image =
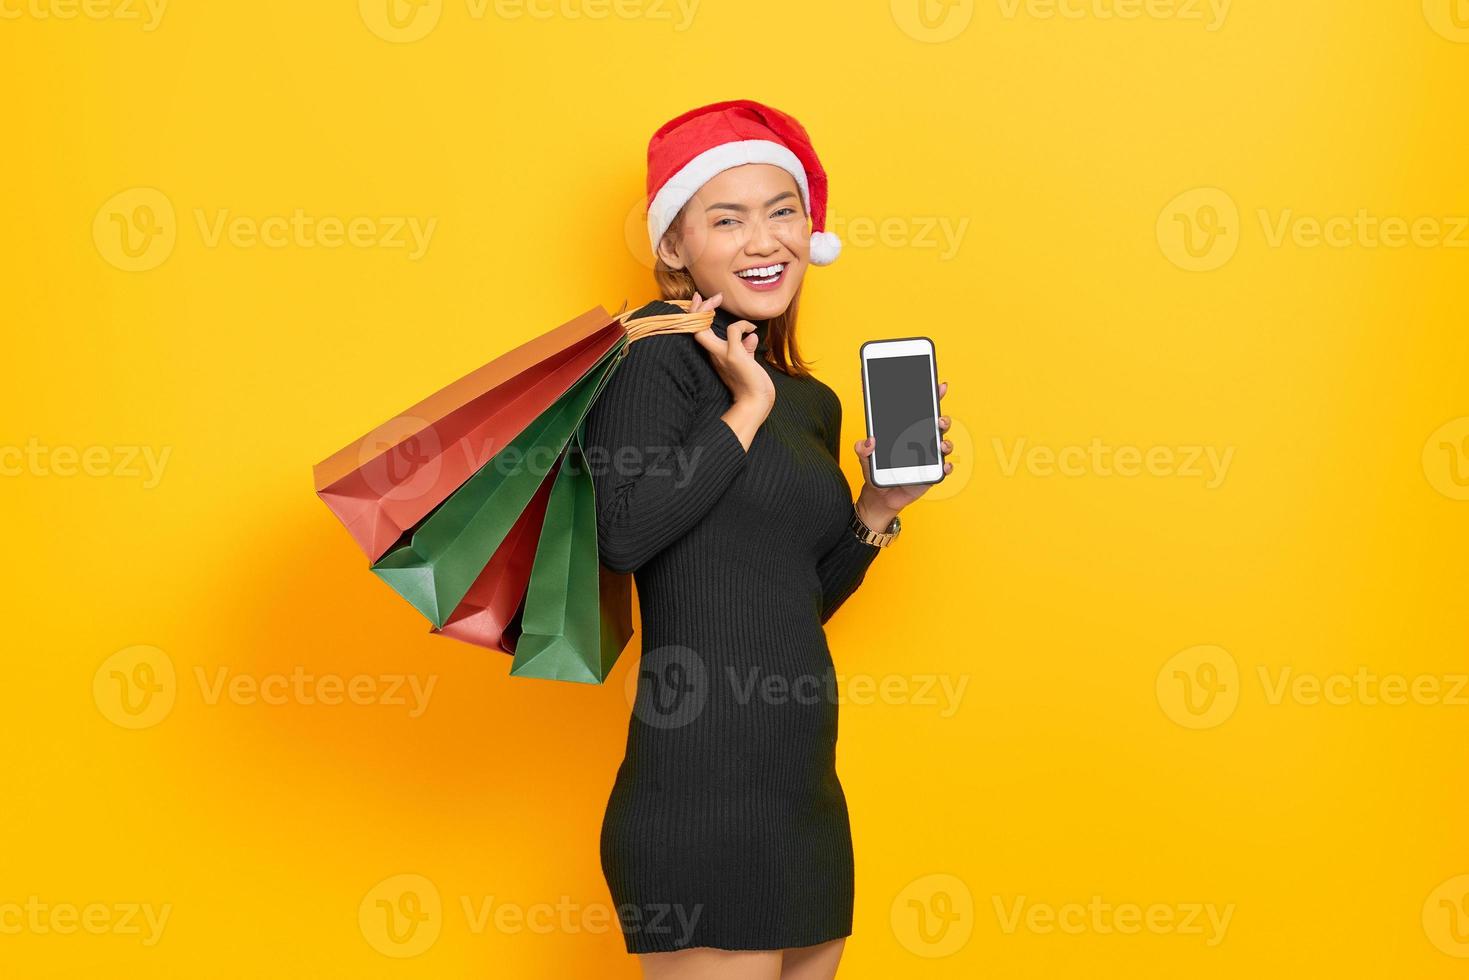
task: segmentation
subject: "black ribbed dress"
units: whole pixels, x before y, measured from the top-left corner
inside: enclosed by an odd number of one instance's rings
[[[722,416],[733,400],[705,351],[690,334],[655,336],[636,341],[586,420],[587,459],[595,480],[602,561],[615,571],[633,571],[640,601],[642,650],[625,754],[610,795],[601,835],[602,865],[629,951],[638,953],[706,946],[728,949],[771,949],[812,945],[850,934],[853,914],[853,855],[846,803],[834,768],[839,716],[834,668],[822,625],[857,587],[880,548],[860,542],[849,528],[852,490],[839,465],[841,402],[831,388],[814,378],[792,378],[764,360],[766,323],[755,323],[760,339],[757,358],[774,379],[775,403],[747,452]],[[719,337],[736,317],[719,309],[712,328]],[[679,308],[655,301],[640,313],[676,313]]]

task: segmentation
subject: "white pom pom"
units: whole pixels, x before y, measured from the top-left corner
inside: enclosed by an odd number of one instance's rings
[[[835,234],[828,232],[813,232],[810,239],[810,263],[819,266],[829,265],[835,261],[841,252],[842,242]]]

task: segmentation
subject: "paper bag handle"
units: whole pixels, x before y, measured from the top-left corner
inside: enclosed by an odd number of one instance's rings
[[[630,343],[647,336],[675,333],[694,333],[709,327],[713,323],[714,311],[710,310],[697,313],[688,313],[692,300],[664,300],[663,302],[680,307],[685,312],[673,314],[658,314],[632,319],[634,311],[621,314],[615,319],[626,329]]]

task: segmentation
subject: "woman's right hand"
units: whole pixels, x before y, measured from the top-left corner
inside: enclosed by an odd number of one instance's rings
[[[729,324],[724,341],[709,327],[697,332],[693,336],[708,351],[715,370],[730,391],[735,403],[746,405],[751,410],[758,410],[761,422],[774,405],[775,391],[773,381],[765,369],[757,362],[755,352],[759,341],[752,324],[744,319]],[[704,299],[695,291],[689,312],[699,312],[718,309],[723,293]]]

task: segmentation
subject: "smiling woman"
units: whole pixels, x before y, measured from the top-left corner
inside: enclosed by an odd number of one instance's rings
[[[804,131],[792,118],[757,103],[736,101],[693,110],[660,129],[649,146],[649,227],[661,296],[640,313],[714,312],[712,324],[703,331],[650,337],[635,345],[586,419],[587,453],[620,461],[614,472],[595,474],[599,546],[610,568],[634,574],[640,598],[642,651],[625,755],[609,798],[601,836],[602,864],[630,953],[640,953],[646,978],[720,977],[729,980],[826,980],[834,974],[853,921],[854,861],[846,801],[835,770],[838,698],[824,625],[857,589],[873,559],[898,531],[896,513],[927,487],[864,488],[855,502],[839,461],[842,407],[835,391],[812,375],[795,342],[796,311],[805,271],[835,260],[841,243],[823,230],[827,180]],[[696,462],[675,478],[665,461],[679,454]],[[865,440],[854,447],[865,472],[874,447]]]

